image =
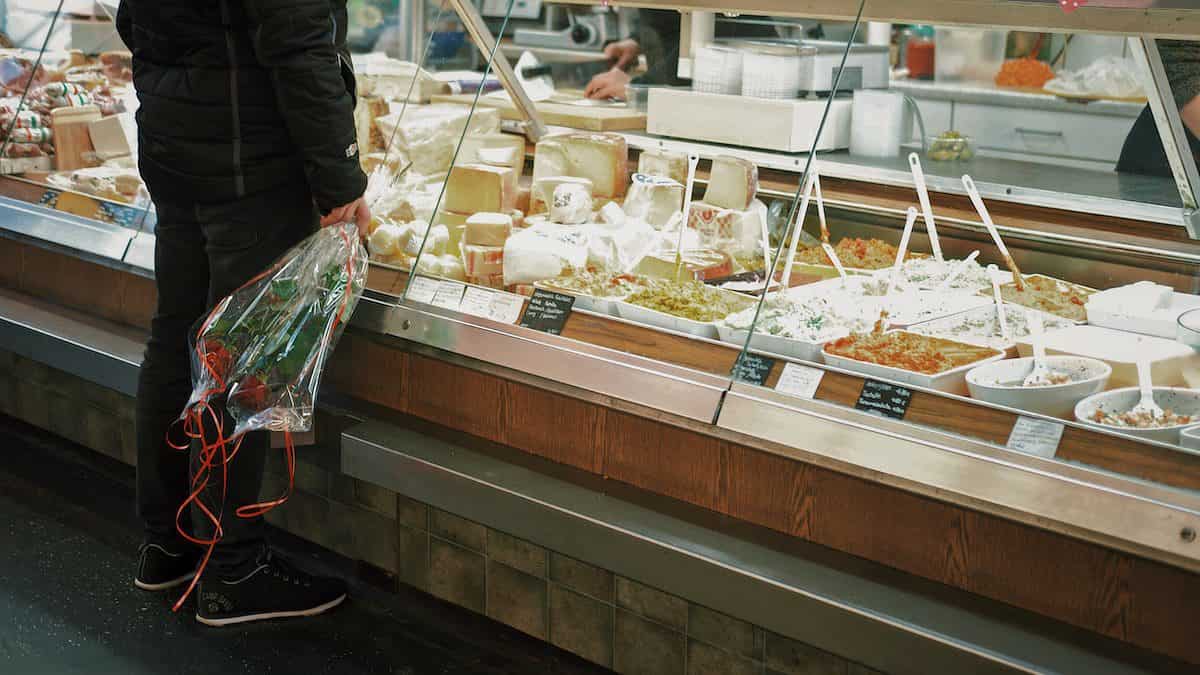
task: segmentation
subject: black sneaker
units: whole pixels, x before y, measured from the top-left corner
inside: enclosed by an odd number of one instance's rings
[[[188,582],[195,576],[200,554],[188,552],[173,552],[158,544],[144,543],[140,549],[140,557],[138,569],[134,582],[135,586],[143,590],[154,591],[166,590]]]
[[[278,618],[310,616],[320,614],[342,603],[346,597],[346,584],[340,579],[314,576],[296,568],[267,550],[255,569],[241,579],[229,580],[202,578],[198,588],[196,620],[206,625],[220,626]]]

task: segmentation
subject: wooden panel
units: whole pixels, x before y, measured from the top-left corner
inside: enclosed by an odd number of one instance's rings
[[[25,245],[7,238],[0,238],[0,284],[14,290],[19,289],[22,263]]]
[[[505,417],[502,431],[504,443],[550,460],[596,473],[602,473],[603,449],[607,411],[601,406],[509,381],[505,383]]]
[[[807,539],[811,537],[812,492],[810,467],[785,457],[755,450],[734,444],[728,444],[728,515]]]
[[[505,416],[505,383],[501,378],[413,353],[409,361],[408,413],[441,424],[496,442],[503,442],[503,428]]]
[[[369,266],[366,287],[377,292],[400,296],[404,292],[409,276],[409,272],[373,264]]]
[[[1194,454],[1127,441],[1108,434],[1075,428],[1066,428],[1056,458],[1066,461],[1078,462],[1172,486],[1200,490],[1200,456]]]
[[[720,512],[727,511],[724,471],[724,443],[718,439],[611,409],[606,416],[603,474],[608,477]]]
[[[409,383],[408,370],[409,354],[392,346],[382,344],[365,335],[348,331],[343,335],[327,364],[325,378],[326,385],[340,392],[372,403],[402,411],[408,408],[407,394]]]
[[[24,250],[21,271],[21,290],[31,295],[116,322],[122,322],[121,305],[125,287],[131,274],[118,271],[68,255],[28,245]]]
[[[156,309],[157,299],[157,290],[153,279],[132,275],[128,275],[121,301],[120,314],[121,322],[148,331]]]

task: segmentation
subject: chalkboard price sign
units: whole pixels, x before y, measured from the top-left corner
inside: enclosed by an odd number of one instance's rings
[[[771,371],[775,364],[775,359],[746,352],[741,355],[734,367],[733,376],[734,380],[761,386],[765,384]]]
[[[525,327],[555,335],[561,334],[563,328],[572,310],[575,298],[573,296],[540,289],[535,289],[523,316],[520,325]]]
[[[899,385],[867,379],[864,383],[855,407],[860,410],[896,419],[904,419],[913,394],[912,389]]]

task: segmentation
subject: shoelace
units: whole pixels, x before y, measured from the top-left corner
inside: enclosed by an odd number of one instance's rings
[[[285,582],[307,587],[311,587],[313,577],[307,573],[294,566],[288,561],[275,555],[273,551],[268,550],[265,556],[263,563],[269,567],[271,575]]]

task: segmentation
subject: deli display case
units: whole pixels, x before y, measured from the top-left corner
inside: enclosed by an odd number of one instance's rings
[[[1002,522],[1113,552],[1119,573],[1150,563],[1196,598],[1200,550],[1200,201],[1193,80],[1200,53],[1200,10],[1167,0],[1136,10],[1102,0],[1068,11],[1057,2],[842,2],[636,3],[638,8],[563,4],[554,15],[537,3],[363,2],[350,3],[359,151],[369,177],[371,278],[330,385],[343,394],[492,439],[461,382],[414,381],[440,371],[388,365],[402,351],[560,394],[688,435],[610,436],[626,467],[574,456],[565,446],[604,435],[589,418],[527,402],[526,428],[497,442],[553,447],[555,461],[969,591],[1181,662],[1200,663],[1200,653],[1179,628],[1198,616],[1160,587],[1120,590],[1145,602],[1128,622],[1089,615],[1125,601],[1085,587],[1040,598],[1054,575],[1024,581],[1004,562],[993,584],[895,552],[935,547],[945,533],[901,532],[910,541],[894,550],[821,535],[806,521],[805,471],[826,471],[993,519],[960,537],[987,537]],[[61,37],[60,16],[48,6],[43,33],[0,53],[5,139],[0,169],[0,228],[5,240],[99,263],[145,280],[153,275],[154,210],[136,172],[136,109],[127,54],[107,43],[102,53]],[[604,45],[637,34],[649,11],[677,17],[678,56],[671,84],[646,81],[638,66],[605,62]],[[615,69],[629,77],[626,100],[586,98],[588,77]],[[999,557],[1049,567],[1061,551],[1031,546]],[[725,487],[713,495],[696,475],[711,464]],[[425,409],[411,409],[414,387],[428,389]],[[771,27],[743,38],[728,23]],[[107,2],[88,21],[104,24]],[[746,494],[730,493],[736,473]],[[733,448],[753,448],[739,464]]]

